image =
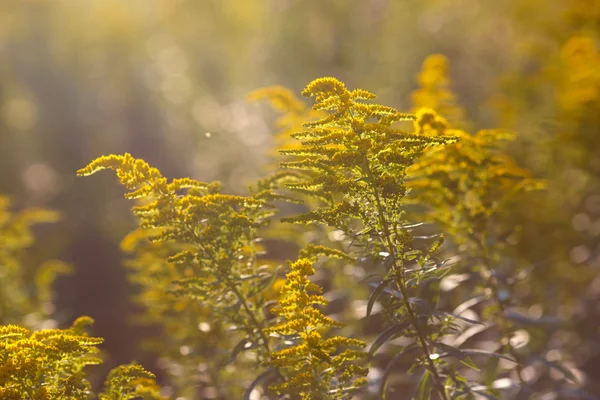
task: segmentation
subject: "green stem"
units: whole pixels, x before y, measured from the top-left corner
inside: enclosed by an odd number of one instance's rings
[[[403,265],[398,265],[398,260],[393,242],[389,224],[385,217],[387,213],[382,203],[377,189],[374,184],[375,180],[367,160],[366,165],[366,169],[370,184],[377,207],[377,211],[379,222],[383,230],[383,236],[380,237],[383,243],[387,248],[388,252],[394,259],[392,267],[396,277],[396,284],[402,295],[402,302],[407,311],[409,321],[416,333],[421,348],[427,361],[426,367],[432,375],[435,383],[436,389],[442,400],[449,400],[445,390],[444,386],[433,361],[431,358],[431,353],[424,333],[422,330],[417,317],[410,303],[406,286],[405,281]]]
[[[225,275],[221,277],[225,282],[227,286],[236,296],[244,308],[256,330],[257,330],[263,342],[262,345],[267,352],[266,357],[268,357],[271,352],[268,339],[262,330],[264,325],[260,323],[248,305],[244,296],[240,292],[238,288],[233,281],[231,281],[230,277]],[[201,243],[195,231],[192,227],[186,225],[186,227],[195,239],[195,245],[208,253],[199,243]],[[210,257],[216,267],[218,263],[216,255],[210,252]],[[231,260],[232,264],[236,260]]]
[[[240,292],[236,285],[228,278],[230,277],[225,277],[225,281],[227,285],[230,289],[236,296],[241,303],[246,312],[250,318],[255,328],[258,332],[263,342],[263,346],[267,352],[267,358],[270,353],[270,348],[267,336],[263,333],[263,324],[259,322],[255,315],[252,311],[247,303],[245,298]]]

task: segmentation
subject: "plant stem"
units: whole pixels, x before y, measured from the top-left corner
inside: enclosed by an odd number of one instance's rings
[[[256,330],[257,330],[263,342],[262,344],[267,352],[266,357],[271,353],[267,336],[262,332],[263,324],[259,323],[255,315],[247,304],[246,299],[240,292],[238,288],[228,275],[220,276],[227,286],[236,296],[244,308]],[[203,247],[195,231],[192,227],[186,225],[186,227],[195,239],[195,245],[202,249]],[[211,258],[216,267],[218,264],[216,255],[211,252]],[[235,262],[235,260],[231,260],[231,264]]]
[[[241,303],[246,312],[251,320],[255,328],[258,332],[263,342],[263,346],[267,352],[267,356],[271,352],[267,337],[263,331],[263,325],[257,319],[255,315],[247,304],[246,300],[234,283],[228,278],[230,277],[225,277],[226,284],[230,289],[236,296]]]
[[[437,391],[443,400],[449,400],[445,390],[444,386],[433,361],[431,357],[431,353],[424,333],[422,330],[417,317],[410,303],[405,282],[403,265],[398,265],[398,260],[396,248],[394,245],[389,225],[386,218],[387,213],[382,203],[377,189],[373,184],[375,181],[367,160],[365,161],[366,169],[369,180],[368,181],[373,193],[377,207],[377,213],[380,224],[383,230],[383,236],[380,235],[380,239],[387,248],[388,252],[394,259],[392,267],[396,277],[396,284],[402,295],[402,302],[407,311],[409,321],[416,333],[421,348],[427,360],[426,368],[429,370],[433,377]]]

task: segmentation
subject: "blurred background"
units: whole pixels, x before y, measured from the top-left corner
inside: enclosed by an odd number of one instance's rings
[[[113,174],[77,179],[74,172],[102,154],[129,152],[159,168],[167,177],[188,176],[201,180],[221,179],[229,192],[243,192],[252,180],[262,175],[273,146],[273,113],[268,107],[247,102],[247,93],[263,86],[284,85],[297,93],[313,78],[333,75],[352,88],[361,87],[378,94],[378,102],[410,111],[410,94],[417,86],[417,75],[426,56],[437,52],[448,58],[452,87],[474,130],[501,126],[518,132],[518,140],[508,151],[522,165],[551,182],[546,206],[525,205],[514,214],[529,221],[517,246],[525,260],[552,260],[540,275],[540,297],[552,295],[576,329],[571,340],[582,348],[581,368],[600,381],[598,337],[600,282],[596,277],[600,263],[600,196],[599,77],[600,1],[588,0],[295,0],[1,0],[0,11],[0,193],[12,198],[17,208],[41,206],[61,211],[62,222],[39,229],[37,244],[26,255],[29,264],[56,257],[73,265],[74,273],[57,281],[54,318],[63,327],[82,314],[96,319],[95,334],[106,338],[107,367],[137,359],[150,367],[154,361],[135,347],[140,338],[151,334],[129,321],[136,308],[128,301],[129,291],[118,243],[135,224]]]

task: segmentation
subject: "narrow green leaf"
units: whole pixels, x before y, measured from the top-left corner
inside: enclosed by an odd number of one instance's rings
[[[461,363],[474,370],[478,372],[480,372],[480,370],[473,362],[471,358],[467,356],[464,359],[460,360]]]
[[[372,358],[377,351],[384,343],[403,332],[409,325],[407,322],[401,322],[396,324],[389,327],[382,332],[374,342],[369,350],[368,357]]]
[[[452,314],[459,315],[463,312],[480,303],[487,300],[487,296],[483,295],[482,295],[475,297],[464,302],[458,306],[453,310]]]
[[[391,361],[387,365],[382,376],[379,393],[382,400],[387,400],[387,384],[392,371],[395,365],[403,358],[408,357],[417,352],[418,348],[415,344],[411,344],[405,348],[400,352],[393,357]]]
[[[484,350],[472,349],[463,349],[465,350],[460,350],[467,356],[483,356],[501,358],[514,363],[518,362],[514,359],[508,356],[499,353],[483,351]]]
[[[252,343],[247,337],[238,342],[238,343],[233,349],[231,352],[229,359],[225,362],[225,365],[228,365],[234,362],[240,352],[247,350],[256,346],[252,344]]]
[[[379,297],[386,288],[393,280],[394,279],[388,278],[381,282],[370,295],[368,299],[367,309],[366,316],[370,316],[372,310],[375,303]]]
[[[446,316],[454,318],[459,319],[470,324],[486,326],[482,322],[451,313],[443,312],[434,312],[434,315],[441,317],[446,317]]]
[[[243,400],[251,400],[251,394],[254,390],[256,388],[260,386],[268,386],[268,384],[280,378],[281,377],[279,373],[276,369],[272,368],[259,375],[253,382],[249,385],[244,394]]]
[[[498,373],[498,368],[499,360],[498,358],[490,357],[487,362],[485,368],[483,372],[483,383],[490,388],[492,384]]]
[[[416,391],[414,398],[416,400],[430,400],[431,392],[431,386],[429,382],[431,376],[431,372],[429,370],[425,370]]]
[[[574,383],[578,383],[579,381],[578,380],[572,372],[559,362],[554,361],[550,361],[541,357],[536,359],[540,361],[548,367],[556,370],[560,372],[564,375],[566,379]]]
[[[248,293],[248,297],[252,297],[260,293],[273,285],[278,275],[274,273],[272,274],[261,274],[262,279],[257,282],[253,283],[253,286]]]
[[[439,342],[436,342],[436,344],[439,348],[447,353],[446,356],[449,355],[454,357],[460,360],[462,360],[468,356],[483,356],[500,358],[517,363],[514,359],[506,355],[498,353],[483,351],[485,350],[473,349],[462,349]]]

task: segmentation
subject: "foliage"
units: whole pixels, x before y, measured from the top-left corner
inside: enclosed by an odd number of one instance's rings
[[[595,206],[600,190],[597,135],[600,126],[598,118],[598,57],[599,31],[597,5],[587,1],[559,1],[553,9],[542,12],[533,20],[524,17],[523,11],[534,6],[535,2],[515,3],[512,16],[515,32],[524,44],[511,50],[507,71],[499,79],[492,102],[497,112],[498,123],[523,132],[509,151],[520,163],[548,180],[548,190],[545,195],[531,198],[515,207],[512,224],[526,219],[529,224],[522,224],[520,232],[512,238],[516,248],[516,257],[530,262],[529,272],[531,276],[525,290],[520,289],[529,302],[546,315],[559,316],[564,331],[553,336],[552,341],[557,351],[552,356],[558,359],[568,360],[579,367],[587,379],[587,387],[595,393],[599,390],[598,350],[597,313],[591,306],[599,298],[596,286],[598,271],[597,223],[600,210]],[[540,241],[540,232],[546,232]]]
[[[29,208],[14,213],[11,209],[11,202],[9,198],[0,195],[0,273],[3,283],[0,289],[0,324],[18,324],[25,315],[30,315],[29,325],[36,325],[44,322],[47,316],[46,310],[52,299],[52,285],[57,276],[71,271],[70,266],[57,260],[47,260],[35,268],[28,266],[24,259],[25,251],[35,242],[33,227],[38,224],[53,223],[59,220],[59,214],[54,211],[38,208]]]
[[[33,0],[0,6],[0,45],[6,61],[0,68],[0,188],[14,203],[0,199],[0,324],[24,326],[27,339],[41,329],[65,325],[70,309],[99,306],[97,331],[104,329],[109,363],[133,353],[160,377],[164,397],[185,399],[292,398],[303,396],[377,398],[595,398],[600,391],[600,246],[599,70],[600,6],[591,0],[472,2],[429,0],[409,4],[391,1],[187,1],[123,2],[118,0],[43,2]],[[121,240],[128,285],[123,284],[115,243],[132,227],[125,202],[112,201],[114,189],[101,178],[73,180],[72,170],[100,154],[128,152],[141,159],[110,157],[98,162],[148,182],[132,188],[138,225]],[[356,345],[352,379],[344,384],[331,361],[349,349],[329,347],[318,363],[285,351],[314,354],[333,336]],[[149,376],[128,365],[110,375],[101,396],[125,396]],[[325,72],[355,86],[369,88],[395,110],[371,104],[372,94],[350,89],[330,78],[314,81],[305,92],[317,100],[314,108],[295,94],[302,83]],[[290,87],[272,86],[252,92],[249,99],[268,102],[275,112],[262,118],[241,100],[249,89],[276,82]],[[300,320],[321,336],[311,345],[299,331],[286,335],[276,330]],[[222,180],[225,192],[216,183],[190,187],[164,177],[192,175],[201,181]],[[90,367],[81,377],[95,387],[102,382],[100,367]],[[71,268],[52,259],[57,254],[77,266],[74,277],[53,282]],[[65,223],[48,227],[58,214],[26,206],[34,204],[61,210]],[[336,326],[313,326],[305,316],[315,314]],[[126,290],[133,287],[134,310],[122,302]],[[246,180],[273,173],[245,192]],[[299,280],[320,294],[290,288]],[[139,326],[113,325],[127,315]],[[304,304],[305,296],[321,296],[315,304]],[[290,268],[312,272],[299,279]],[[140,159],[161,167],[159,174]],[[273,138],[266,123],[274,117]]]
[[[296,155],[302,159],[282,163],[282,167],[305,171],[303,181],[287,184],[288,189],[321,198],[326,202],[324,206],[288,220],[298,223],[321,223],[340,230],[351,239],[361,255],[385,266],[385,275],[380,285],[395,285],[398,294],[386,311],[390,327],[394,328],[393,336],[386,330],[387,339],[402,334],[414,338],[421,354],[415,365],[424,367],[432,377],[433,390],[445,399],[449,395],[441,376],[446,366],[444,360],[435,351],[437,344],[448,331],[450,320],[444,317],[435,324],[429,313],[432,299],[422,299],[415,296],[424,281],[437,280],[444,272],[440,264],[431,259],[429,251],[422,251],[413,247],[410,226],[405,219],[404,202],[406,191],[405,178],[407,169],[430,146],[448,144],[456,139],[450,137],[410,134],[390,126],[396,122],[415,119],[412,115],[401,113],[390,107],[365,103],[360,100],[372,100],[375,95],[363,90],[348,91],[342,83],[333,78],[321,78],[309,84],[302,94],[316,97],[315,109],[331,110],[331,114],[323,119],[305,124],[306,129],[292,136],[302,140],[302,148],[282,151],[283,155]],[[385,380],[381,390],[385,396]]]
[[[361,89],[350,90],[336,78],[318,78],[307,85],[302,94],[316,99],[311,111],[281,87],[253,94],[271,99],[275,107],[290,113],[278,126],[284,130],[300,127],[289,135],[300,143],[289,145],[282,139],[280,169],[251,187],[247,196],[223,194],[220,182],[207,183],[188,178],[167,179],[159,170],[129,154],[102,156],[77,172],[84,177],[105,169],[113,170],[127,191],[125,198],[137,201],[132,210],[139,226],[122,240],[122,249],[132,255],[127,263],[130,281],[136,285],[136,300],[145,307],[138,321],[163,327],[165,340],[149,343],[153,351],[163,355],[170,379],[167,391],[174,396],[234,398],[265,395],[271,398],[335,399],[383,397],[399,389],[394,379],[403,375],[416,399],[498,398],[508,393],[518,398],[553,393],[563,396],[585,395],[573,369],[549,356],[548,348],[565,328],[549,315],[533,319],[521,311],[534,305],[519,289],[532,283],[532,274],[508,239],[519,231],[511,222],[511,207],[546,185],[504,153],[502,144],[515,138],[503,130],[482,130],[474,135],[453,126],[440,113],[449,113],[457,125],[469,127],[450,87],[445,57],[437,55],[426,60],[414,98],[417,113],[408,115],[390,107],[372,103],[376,95]],[[80,319],[68,330],[48,330],[36,333],[11,325],[5,326],[5,375],[11,395],[28,386],[29,396],[90,396],[90,387],[82,367],[100,361],[92,356],[101,340],[85,336]],[[369,274],[365,283],[346,280],[344,284],[373,287],[366,301],[366,318],[380,317],[367,352],[356,323],[344,324],[331,314],[323,283],[315,283],[319,273],[340,274],[338,269],[358,264]],[[110,371],[100,399],[161,398],[152,376],[138,365],[126,365]],[[283,279],[278,271],[284,268],[266,257],[269,249],[260,244],[262,235],[279,235],[275,204],[283,200],[297,205],[303,212],[281,218],[281,223],[306,226],[279,239],[305,245]],[[35,360],[35,372],[13,368],[19,358]],[[13,236],[28,245],[27,224],[21,222]],[[288,235],[312,232],[310,244]],[[374,379],[368,371],[380,371]]]
[[[352,397],[365,380],[363,341],[340,336],[325,338],[329,330],[343,326],[316,308],[328,305],[320,286],[308,280],[320,255],[332,256],[347,263],[360,258],[381,274],[367,302],[367,318],[379,302],[385,323],[368,352],[373,361],[380,348],[399,335],[409,339],[386,365],[378,390],[384,398],[397,364],[407,356],[409,374],[420,370],[418,381],[413,378],[416,397],[458,398],[476,395],[497,396],[499,383],[514,370],[518,393],[535,393],[536,385],[525,378],[524,369],[540,359],[553,369],[568,371],[536,350],[514,342],[515,334],[533,335],[535,331],[518,328],[524,319],[512,308],[521,307],[514,286],[527,281],[520,268],[508,269],[501,267],[509,247],[501,238],[504,227],[498,218],[505,218],[515,196],[544,186],[502,152],[498,143],[514,137],[506,132],[485,130],[473,136],[454,128],[431,108],[419,108],[416,115],[401,113],[390,107],[369,103],[376,96],[364,90],[349,90],[336,78],[320,78],[310,83],[302,93],[315,98],[314,110],[322,115],[309,113],[287,92],[263,92],[276,99],[275,107],[290,108],[294,118],[307,117],[302,129],[290,135],[301,144],[283,147],[282,171],[258,183],[249,196],[222,195],[219,183],[208,184],[187,178],[168,180],[156,169],[130,155],[101,157],[77,173],[86,176],[105,168],[113,169],[128,191],[126,198],[141,200],[133,209],[140,227],[125,239],[122,246],[136,255],[130,262],[132,280],[140,286],[139,299],[149,307],[145,317],[154,322],[161,320],[174,337],[166,347],[172,361],[187,366],[205,362],[208,387],[225,397],[244,390],[222,386],[233,378],[220,370],[223,365],[234,363],[237,380],[249,378],[257,367],[268,368],[247,386],[246,397],[261,385],[276,394],[318,399]],[[275,269],[258,266],[258,237],[274,214],[272,200],[294,200],[281,189],[308,199],[306,212],[281,220],[303,225],[320,224],[342,233],[341,249],[312,244],[301,251],[301,258],[291,265],[274,308],[260,295],[277,280]],[[441,87],[448,103],[427,104],[462,115],[449,88],[442,55],[425,63],[426,74],[414,100],[425,103],[438,97]],[[408,218],[420,217],[437,225],[452,241],[442,249],[442,237],[414,235],[420,224]],[[480,348],[465,349],[461,346],[483,331],[495,332],[497,345],[491,352]],[[448,298],[457,285],[447,285],[461,275],[469,291]],[[488,358],[484,374],[474,379],[465,367],[479,371],[481,356]],[[179,387],[195,379],[191,370],[173,378]],[[414,134],[396,127],[412,120]],[[452,273],[441,255],[455,258]],[[477,305],[484,306],[479,313],[471,309]]]
[[[485,305],[480,312],[471,311],[471,318],[481,322],[490,330],[497,331],[499,348],[517,361],[512,378],[517,382],[512,384],[523,397],[544,389],[542,383],[547,376],[540,372],[535,380],[527,378],[523,371],[529,365],[542,361],[548,366],[557,367],[539,351],[539,342],[549,342],[553,334],[541,335],[538,329],[545,324],[553,325],[549,316],[539,320],[528,318],[519,311],[526,307],[527,301],[519,296],[519,287],[532,284],[530,271],[513,258],[509,264],[505,262],[515,250],[506,242],[507,238],[518,233],[517,227],[504,223],[510,219],[510,209],[519,204],[515,199],[523,200],[522,192],[544,189],[546,183],[531,178],[529,172],[517,166],[514,160],[503,153],[499,145],[501,140],[514,140],[514,136],[501,131],[481,131],[472,136],[462,131],[450,130],[445,119],[429,109],[421,109],[415,128],[424,134],[442,135],[450,133],[461,138],[458,143],[434,150],[424,156],[411,170],[413,178],[408,185],[417,190],[415,202],[428,205],[430,219],[440,225],[457,246],[455,250],[459,259],[453,270],[461,273],[448,278],[461,279],[464,286],[471,286],[472,293],[460,301],[470,302],[475,294],[478,305]],[[489,367],[487,373],[488,384],[494,387],[493,381],[508,373],[512,368]],[[568,387],[565,381],[549,379],[555,391],[560,392]],[[455,305],[463,312],[471,307],[464,307],[460,302]],[[447,83],[447,77],[442,77],[442,82]],[[461,341],[467,340],[468,336],[462,336]],[[538,335],[537,341],[529,339]]]

